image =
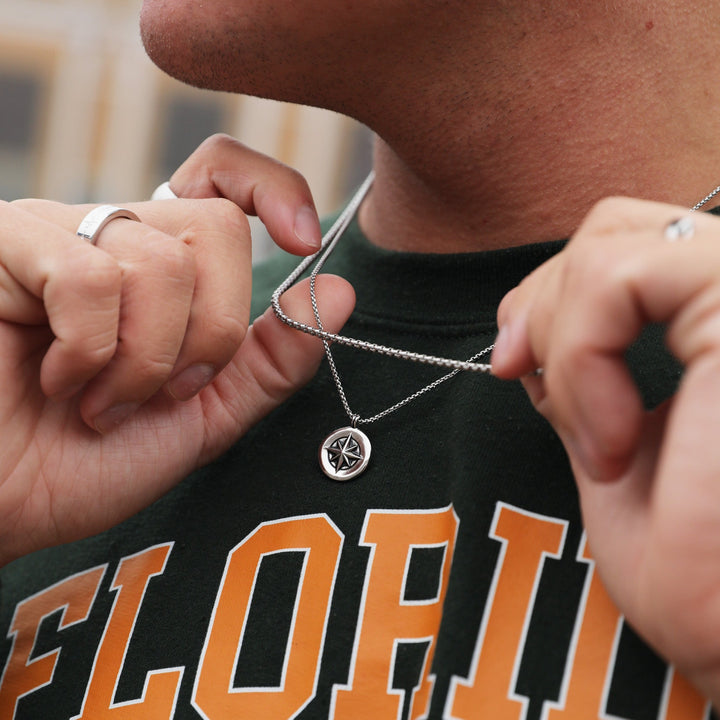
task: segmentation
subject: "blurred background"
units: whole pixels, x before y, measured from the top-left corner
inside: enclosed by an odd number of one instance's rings
[[[140,41],[137,20],[142,0],[0,0],[0,199],[10,200],[22,197],[43,197],[70,203],[143,200],[170,175],[205,137],[221,131],[300,170],[307,177],[321,215],[333,211],[362,179],[370,166],[370,134],[365,128],[340,115],[316,109],[190,88],[161,73],[146,56]],[[266,255],[273,247],[259,223],[254,224],[256,260]]]

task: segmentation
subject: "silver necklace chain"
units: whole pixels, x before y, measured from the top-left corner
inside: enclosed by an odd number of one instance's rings
[[[320,250],[314,254],[305,258],[274,292],[271,299],[271,304],[275,314],[283,323],[295,329],[327,341],[388,356],[461,371],[490,372],[491,365],[474,362],[472,359],[465,361],[424,354],[386,346],[326,331],[319,320],[314,292],[310,293],[318,326],[307,325],[286,315],[280,305],[280,298],[315,261],[318,265],[312,275],[316,276],[355,215],[371,186],[374,178],[372,171],[363,184],[336,220],[323,239]],[[311,275],[312,289],[314,284]]]
[[[322,337],[326,356],[334,382],[343,406],[354,427],[364,424],[369,424],[381,419],[401,408],[450,379],[461,372],[461,368],[456,368],[391,406],[380,412],[368,418],[363,418],[351,410],[328,340]],[[323,329],[316,298],[316,278],[333,248],[329,248],[318,261],[313,270],[310,277],[310,295],[313,311],[318,328]],[[469,359],[467,363],[472,364],[482,356],[490,352],[494,346],[494,344],[482,350]],[[396,349],[382,347],[388,351],[388,355],[400,357],[392,352]],[[428,357],[414,353],[409,353],[413,359]],[[339,239],[339,234],[334,240],[333,244]],[[407,351],[396,351],[403,354]]]
[[[316,295],[316,278],[361,205],[374,180],[372,171],[324,237],[319,251],[303,261],[273,294],[272,305],[276,315],[287,325],[320,338],[323,343],[331,373],[343,406],[353,426],[372,423],[396,411],[465,370],[488,373],[492,366],[475,362],[481,357],[492,351],[494,345],[490,345],[465,361],[417,353],[410,351],[394,348],[328,332],[324,330],[318,307]],[[448,368],[452,371],[437,379],[400,401],[371,417],[363,418],[352,411],[330,348],[330,341],[389,356]],[[280,297],[314,261],[316,263],[310,275],[310,298],[317,327],[310,326],[288,317],[281,309],[279,301]]]
[[[316,295],[316,280],[317,276],[357,212],[374,181],[374,172],[371,172],[323,238],[320,249],[314,254],[305,258],[275,291],[272,296],[271,303],[276,316],[286,325],[322,340],[330,371],[343,407],[351,422],[351,427],[337,430],[328,437],[320,448],[320,463],[323,470],[332,479],[344,481],[355,477],[365,470],[370,457],[371,447],[368,437],[357,429],[358,425],[373,423],[391,414],[441,385],[462,371],[490,373],[491,364],[476,362],[493,350],[494,344],[489,345],[465,361],[408,351],[329,332],[324,329],[318,307]],[[449,373],[435,380],[391,406],[365,419],[352,411],[330,347],[331,342],[392,357],[450,369]],[[280,306],[280,298],[314,262],[310,277],[310,296],[316,326],[307,325],[286,315]],[[697,211],[720,193],[720,186],[717,187],[690,209],[691,213]]]
[[[693,206],[690,210],[690,212],[694,212],[700,209],[709,202],[717,196],[720,192],[720,185],[714,189],[714,190]]]

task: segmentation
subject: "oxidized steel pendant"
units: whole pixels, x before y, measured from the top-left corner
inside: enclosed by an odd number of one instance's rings
[[[369,463],[371,452],[371,444],[368,437],[361,431],[352,427],[345,427],[337,430],[327,437],[321,446],[319,452],[320,465],[325,474],[332,479],[338,481],[347,481],[357,476],[363,472]]]

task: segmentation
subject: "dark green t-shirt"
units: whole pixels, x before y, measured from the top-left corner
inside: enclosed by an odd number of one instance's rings
[[[635,720],[703,720],[709,708],[627,628],[601,588],[584,538],[575,489],[563,448],[547,423],[534,412],[519,383],[464,372],[364,429],[374,446],[366,472],[346,484],[332,481],[319,470],[318,447],[326,435],[348,422],[325,362],[313,381],[253,429],[216,463],[195,473],[157,503],[111,531],[68,546],[46,550],[13,563],[3,571],[0,661],[6,667],[0,687],[0,719],[110,718],[148,720],[326,719],[475,718],[486,720],[568,720],[612,718]],[[496,312],[502,295],[560,247],[552,244],[465,255],[419,255],[388,252],[369,245],[354,223],[325,267],[353,282],[359,301],[344,334],[412,351],[466,359],[493,342]],[[364,417],[375,415],[445,373],[435,368],[337,346],[333,352],[353,411]],[[637,374],[650,404],[670,394],[679,374],[651,337],[634,351]],[[256,269],[256,314],[298,260],[281,256]]]

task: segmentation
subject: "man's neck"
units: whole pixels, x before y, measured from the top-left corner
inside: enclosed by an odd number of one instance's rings
[[[414,89],[417,107],[410,98],[398,114],[366,118],[382,138],[375,150],[376,183],[360,214],[361,225],[372,242],[391,249],[427,252],[457,252],[496,248],[569,237],[595,202],[609,195],[624,195],[691,206],[720,182],[720,146],[715,109],[720,101],[713,77],[715,44],[703,23],[678,26],[666,12],[647,18],[638,12],[619,19],[620,29],[608,27],[594,39],[560,30],[531,37],[521,34],[496,50],[498,72],[478,73],[475,85],[463,74],[464,87],[422,78]]]

